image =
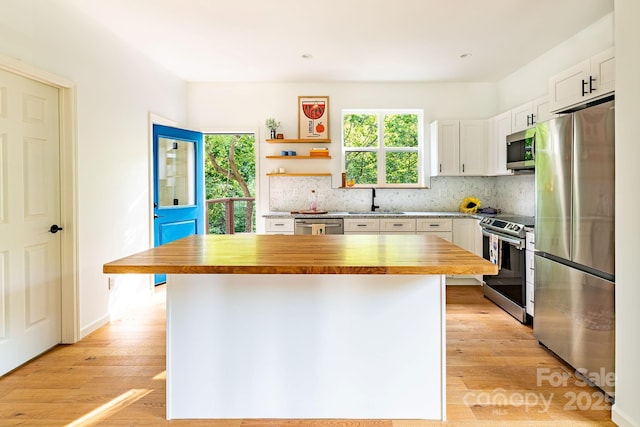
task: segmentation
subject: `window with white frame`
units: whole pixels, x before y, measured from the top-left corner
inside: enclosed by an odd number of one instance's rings
[[[423,134],[423,110],[342,110],[342,154],[343,167],[348,180],[355,180],[355,185],[405,187],[424,187],[425,164]]]

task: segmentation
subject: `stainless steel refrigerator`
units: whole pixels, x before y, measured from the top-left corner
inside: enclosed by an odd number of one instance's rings
[[[538,341],[577,370],[581,372],[610,396],[614,395],[615,308],[614,261],[614,101],[608,101],[537,125],[535,148],[536,161],[535,276],[535,303],[534,334]]]

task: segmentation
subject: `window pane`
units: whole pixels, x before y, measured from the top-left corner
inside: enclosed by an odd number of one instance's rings
[[[388,114],[384,116],[384,147],[418,147],[418,116],[414,114]]]
[[[418,183],[418,152],[387,152],[386,157],[386,184],[414,184]]]
[[[377,153],[371,152],[346,152],[345,156],[347,179],[354,179],[356,184],[377,184]]]
[[[378,147],[378,114],[346,114],[344,117],[344,147]]]
[[[191,142],[162,138],[158,138],[158,179],[159,201],[159,207],[192,205],[195,204],[195,144]]]

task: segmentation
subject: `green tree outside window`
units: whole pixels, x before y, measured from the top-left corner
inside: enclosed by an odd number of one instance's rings
[[[206,155],[204,172],[206,200],[233,197],[255,197],[255,138],[253,134],[205,134],[205,147]],[[252,232],[255,230],[255,210],[252,203],[242,202],[236,202],[234,216],[234,233]],[[214,204],[210,206],[208,230],[209,234],[225,234],[224,204]]]
[[[354,179],[357,185],[420,186],[422,178],[424,161],[419,160],[423,157],[422,128],[422,112],[417,110],[405,111],[391,111],[378,110],[374,111],[351,111],[343,112],[343,153],[344,169],[349,179]]]

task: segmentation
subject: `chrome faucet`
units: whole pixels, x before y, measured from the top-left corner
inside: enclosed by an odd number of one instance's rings
[[[374,212],[375,212],[376,209],[380,207],[380,206],[375,205],[375,203],[376,191],[374,187],[372,187],[372,198],[371,211]]]

